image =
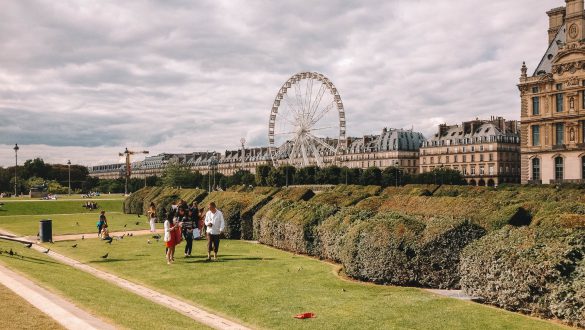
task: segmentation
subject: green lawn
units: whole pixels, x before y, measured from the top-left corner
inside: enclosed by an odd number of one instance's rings
[[[22,244],[0,241],[0,250],[6,250],[11,248],[20,255],[11,257],[5,253],[0,255],[0,262],[10,268],[24,274],[39,284],[63,296],[80,307],[103,319],[107,320],[121,327],[129,329],[206,329],[208,328],[176,312],[131,293],[97,278],[68,266],[54,262],[50,257],[30,249],[26,249]],[[3,311],[0,320],[0,329],[18,329],[20,324],[34,324],[37,317],[36,313],[21,315],[7,326],[5,320],[12,320],[14,308],[8,299],[9,307],[4,308],[5,304],[5,296],[0,289],[0,307]],[[28,326],[23,328],[30,329],[35,328],[46,329],[51,327],[47,326],[38,327]],[[5,313],[8,309],[11,313]]]
[[[24,236],[36,236],[39,230],[39,220],[44,219],[52,219],[53,235],[57,235],[86,233],[97,234],[97,230],[96,223],[99,218],[99,212],[64,215],[36,215],[32,216],[28,215],[10,216],[0,217],[0,229],[4,229]],[[144,216],[139,218],[135,215],[128,215],[121,213],[106,213],[110,232],[129,230],[138,230],[149,229],[149,224]],[[158,228],[163,224],[157,223]],[[137,221],[140,224],[136,225]]]
[[[81,194],[73,194],[70,196],[66,194],[58,194],[58,200],[72,200],[89,201],[93,201],[103,199],[120,199],[122,200],[126,197],[122,194],[103,194],[99,196],[96,196],[88,198],[83,198]],[[20,201],[25,200],[41,200],[41,198],[31,198],[27,196],[23,196],[19,197],[7,197],[0,200],[0,202]]]
[[[30,304],[25,300],[3,285],[0,285],[0,310],[9,312],[4,312],[0,318],[0,329],[46,329],[48,330],[65,329],[54,320]]]
[[[43,201],[38,200],[20,201],[15,201],[7,202],[1,199],[0,202],[5,204],[0,207],[0,217],[4,216],[21,215],[36,215],[59,214],[88,213],[97,213],[98,210],[89,211],[82,207],[83,201],[71,200]],[[120,199],[116,200],[98,200],[97,203],[100,210],[119,212],[121,212],[123,207],[123,200]]]
[[[163,241],[157,242],[151,239],[151,244],[147,244],[147,237],[131,237],[114,243],[110,246],[101,241],[95,240],[78,241],[78,248],[71,248],[72,242],[64,242],[51,245],[52,249],[123,277],[188,300],[224,315],[236,318],[255,327],[281,329],[301,329],[305,328],[332,329],[346,328],[375,329],[555,329],[564,327],[547,321],[540,320],[478,304],[441,297],[416,288],[386,287],[347,281],[339,278],[330,264],[263,246],[240,241],[221,241],[221,261],[208,263],[203,260],[204,242],[195,242],[196,257],[186,259],[181,255],[182,244],[178,247],[177,262],[169,267],[165,262]],[[315,312],[318,318],[307,320],[297,320],[291,316],[303,312]],[[104,260],[99,257],[108,251],[110,259]]]

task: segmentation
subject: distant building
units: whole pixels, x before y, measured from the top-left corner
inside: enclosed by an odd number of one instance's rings
[[[520,150],[519,125],[517,121],[507,121],[500,117],[493,118],[489,120],[475,120],[464,122],[460,125],[449,125],[443,124],[439,125],[437,133],[423,144],[420,150],[420,172],[429,172],[438,167],[448,168],[460,171],[469,185],[494,186],[503,183],[520,183]]]
[[[365,169],[369,167],[378,167],[382,169],[391,166],[397,166],[407,173],[414,174],[418,173],[419,149],[424,141],[424,137],[421,133],[410,130],[384,128],[380,135],[369,135],[359,138],[348,138],[348,147],[337,155],[337,165]],[[231,175],[242,169],[247,170],[254,173],[258,165],[271,165],[272,161],[268,147],[246,148],[243,156],[241,150],[226,150],[223,154],[215,152],[198,152],[183,154],[162,154],[147,157],[142,161],[132,163],[132,176],[136,178],[142,178],[146,176],[160,176],[168,163],[177,163],[186,165],[193,171],[198,171],[205,174],[212,169],[225,175]],[[125,172],[125,164],[104,165],[90,166],[89,170],[90,176],[106,179],[121,178]],[[334,164],[334,155],[325,155],[323,161],[325,166]],[[292,147],[284,143],[280,148],[284,156],[291,153],[286,151]],[[288,163],[285,158],[282,163]]]
[[[521,98],[522,183],[540,183],[585,182],[585,21],[584,0],[566,0],[566,6],[553,9],[548,12],[549,20],[548,40],[549,46],[534,73],[528,76],[526,64],[522,66],[519,87]]]

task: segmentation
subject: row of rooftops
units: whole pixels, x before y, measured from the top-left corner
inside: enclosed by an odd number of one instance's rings
[[[444,124],[439,126],[439,133],[435,134],[429,141],[425,140],[423,134],[412,130],[384,128],[379,135],[367,135],[360,138],[351,137],[347,139],[347,154],[355,154],[400,151],[411,151],[418,152],[422,146],[442,145],[447,142],[440,142],[450,140],[453,144],[478,138],[510,137],[519,141],[518,126],[516,121],[506,121],[500,117],[493,117],[488,121],[475,120],[458,125],[448,126]],[[212,165],[235,163],[242,162],[242,149],[236,150],[227,150],[223,153],[213,152],[198,152],[179,154],[164,153],[147,157],[143,161],[132,162],[132,169],[137,170],[159,169],[170,163],[179,163],[191,167],[206,167]],[[271,155],[268,147],[245,148],[245,155],[244,162],[250,163],[271,161]],[[114,164],[91,166],[89,168],[90,173],[108,172],[118,170],[122,172],[125,168],[125,164]],[[287,142],[280,147],[277,153],[282,158],[289,158],[292,148],[292,142]],[[319,152],[326,155],[331,153],[323,146],[318,146]],[[328,139],[328,144],[335,146],[338,140]]]
[[[430,139],[423,143],[423,147],[430,147],[448,145],[459,145],[483,143],[495,142],[508,143],[513,143],[518,144],[520,141],[520,126],[518,121],[507,121],[501,117],[492,117],[488,120],[481,120],[477,119],[465,122],[459,125],[448,125],[444,124],[440,125],[437,133]]]

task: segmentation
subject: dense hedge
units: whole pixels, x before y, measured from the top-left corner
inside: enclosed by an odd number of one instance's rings
[[[288,188],[283,188],[273,196],[276,198],[284,199],[292,201],[298,201],[302,200],[307,201],[314,197],[315,193],[311,189],[304,187],[292,187]]]
[[[254,213],[260,208],[268,203],[271,198],[272,190],[260,190],[258,191],[266,194],[256,193],[254,191],[248,192],[213,192],[208,195],[202,203],[207,204],[210,202],[215,202],[218,208],[222,211],[226,223],[226,227],[224,233],[227,239],[252,239],[252,218]]]
[[[133,193],[124,200],[124,212],[131,214],[146,214],[147,211],[151,202],[154,202],[157,210],[157,214],[159,221],[163,221],[162,216],[164,207],[168,212],[172,203],[181,199],[182,199],[189,203],[195,200],[199,202],[207,195],[206,191],[199,189],[186,189],[174,188],[152,187],[145,187]]]
[[[338,185],[332,189],[321,192],[311,199],[313,202],[327,204],[342,207],[354,205],[363,199],[377,195],[383,190],[380,186],[368,186],[346,185]]]
[[[490,234],[468,246],[463,252],[460,268],[462,286],[467,293],[478,297],[488,303],[514,311],[519,311],[540,316],[558,318],[569,323],[585,327],[585,248],[585,230],[579,230],[506,227]]]
[[[307,202],[302,201],[298,202],[294,202],[287,200],[275,199],[254,215],[254,238],[262,243],[292,252],[313,255],[318,255],[318,247],[317,232],[316,228],[323,219],[325,219],[337,211],[337,207],[330,205]]]

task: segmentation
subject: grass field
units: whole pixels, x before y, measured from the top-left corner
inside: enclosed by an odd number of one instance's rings
[[[147,244],[147,237],[132,237],[107,245],[97,240],[78,241],[78,248],[71,248],[72,242],[64,242],[51,245],[52,249],[121,276],[193,302],[224,315],[234,317],[259,328],[288,329],[316,328],[325,329],[352,328],[433,329],[455,328],[460,329],[554,329],[563,327],[553,323],[473,303],[440,297],[419,289],[378,286],[341,280],[334,272],[334,266],[320,261],[241,241],[222,241],[220,262],[205,262],[203,258],[204,242],[196,242],[194,247],[197,257],[187,259],[182,257],[181,250],[185,245],[178,246],[176,263],[168,267],[164,261],[164,247],[162,242]],[[291,316],[303,312],[315,312],[318,318],[307,320],[296,320]],[[105,261],[99,257],[108,251],[111,257]]]
[[[23,215],[0,217],[0,229],[4,229],[19,235],[28,236],[36,236],[39,230],[39,220],[44,219],[52,219],[53,236],[59,235],[82,233],[98,234],[96,224],[99,218],[99,212],[88,213],[63,215],[41,215],[37,216]],[[110,232],[129,230],[138,230],[149,229],[149,225],[145,217],[138,218],[136,215],[128,215],[121,213],[111,212],[113,213],[106,213]],[[157,227],[162,227],[162,224],[156,223]]]
[[[73,194],[70,196],[66,194],[58,194],[58,200],[72,200],[89,201],[93,201],[103,199],[123,199],[126,197],[122,194],[103,194],[99,196],[95,196],[86,198],[79,194]],[[27,200],[41,200],[41,198],[31,198],[27,196],[20,197],[8,197],[0,199],[0,202],[20,201]]]
[[[0,317],[0,329],[44,329],[49,330],[64,329],[63,327],[51,318],[30,304],[25,300],[3,285],[0,285],[0,309],[2,311],[2,317]]]
[[[103,319],[107,320],[121,327],[129,329],[206,329],[208,328],[178,313],[133,294],[97,278],[68,266],[57,263],[44,254],[25,248],[22,244],[0,241],[0,250],[12,249],[25,258],[7,256],[6,252],[0,255],[0,262],[10,268],[25,275],[42,286],[65,297],[80,307]],[[7,310],[13,311],[13,297],[5,296],[0,287],[0,307],[2,311],[0,319],[0,329],[18,329],[19,324],[31,325],[22,329],[51,329],[50,324],[36,326],[37,314],[18,315],[18,319],[13,319],[13,313],[6,313]]]
[[[5,204],[0,207],[0,217],[4,216],[19,215],[38,215],[61,214],[86,213],[96,213],[96,210],[87,210],[82,207],[83,201],[71,200],[43,201],[38,200],[16,201],[7,202],[3,200],[0,202]],[[116,200],[101,200],[97,201],[99,210],[118,212],[122,212],[123,199],[118,199]]]

